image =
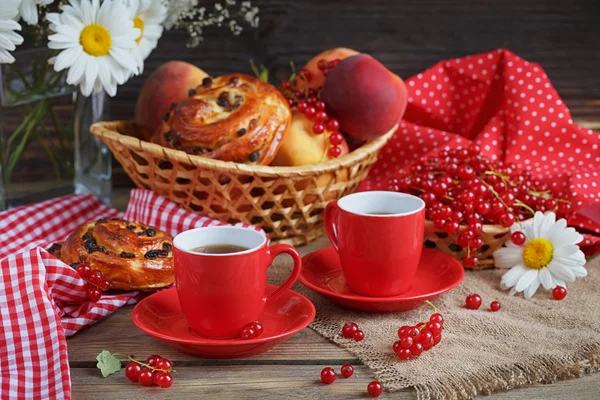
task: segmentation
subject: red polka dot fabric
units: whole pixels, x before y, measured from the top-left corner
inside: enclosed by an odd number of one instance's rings
[[[564,192],[577,211],[568,222],[586,236],[582,246],[588,255],[600,251],[600,134],[573,123],[570,112],[539,65],[525,60],[504,48],[495,51],[440,62],[424,72],[412,77],[406,81],[409,96],[407,110],[395,135],[381,151],[379,159],[361,186],[360,190],[388,190],[390,177],[400,170],[406,169],[421,156],[435,155],[439,150],[467,146],[472,143],[479,144],[484,155],[492,159],[516,164],[519,168],[530,169],[537,178],[547,180],[555,192]]]

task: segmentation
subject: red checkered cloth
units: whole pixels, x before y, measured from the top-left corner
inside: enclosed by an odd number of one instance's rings
[[[89,302],[86,295],[86,286],[75,270],[50,255],[44,248],[55,242],[63,241],[80,224],[103,217],[120,217],[154,226],[173,235],[190,228],[214,225],[226,225],[221,222],[185,211],[172,202],[150,191],[137,189],[131,191],[130,201],[125,214],[105,206],[95,197],[88,195],[72,195],[0,213],[0,399],[70,399],[70,377],[68,364],[66,338],[105,317],[124,305],[133,304],[146,294],[139,292],[127,292],[106,294],[96,303]]]
[[[584,234],[583,251],[590,255],[600,251],[600,134],[573,123],[570,113],[541,67],[535,63],[531,63],[504,49],[491,52],[443,61],[406,81],[409,96],[407,110],[397,132],[382,150],[377,162],[361,186],[361,190],[390,189],[389,180],[398,170],[407,170],[419,157],[436,155],[438,151],[476,143],[482,148],[483,154],[495,160],[516,164],[518,168],[532,169],[535,178],[546,180],[554,192],[562,192],[562,197],[571,201],[576,212],[567,222]]]

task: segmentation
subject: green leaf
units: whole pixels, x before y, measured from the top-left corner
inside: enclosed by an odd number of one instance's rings
[[[96,358],[98,362],[96,366],[100,369],[103,377],[106,377],[110,375],[120,371],[122,367],[121,361],[108,351],[104,349]]]
[[[259,79],[263,81],[268,83],[269,79],[269,72],[262,64],[261,67],[262,68],[259,77]]]

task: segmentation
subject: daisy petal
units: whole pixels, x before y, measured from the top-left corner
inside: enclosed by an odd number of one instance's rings
[[[552,276],[552,275],[548,269],[549,268],[542,268],[539,273],[539,279],[544,288],[547,290],[554,288],[556,285],[555,281]]]
[[[569,282],[575,282],[575,276],[567,266],[561,265],[553,260],[549,263],[547,267],[555,278]]]
[[[536,279],[525,289],[524,294],[524,296],[526,299],[530,299],[536,292],[540,285],[540,281],[537,279]]]
[[[555,219],[556,215],[555,214],[551,212],[552,213],[545,214],[541,220],[541,221],[538,227],[538,232],[536,236],[537,237],[539,237],[546,238],[549,230],[555,223]],[[534,227],[535,225],[535,220],[534,222]]]
[[[518,281],[515,287],[516,291],[520,292],[524,290],[535,281],[535,282],[539,282],[538,275],[538,270],[534,269],[530,269],[522,275]]]
[[[502,276],[501,280],[501,284],[508,288],[514,286],[518,282],[522,275],[526,273],[528,269],[523,266],[524,265],[519,264],[512,268]]]
[[[575,255],[579,252],[580,252],[580,248],[576,245],[561,245],[563,246],[559,246],[554,249],[554,257],[568,258]]]
[[[520,247],[505,247],[497,250],[493,252],[494,262],[495,266],[499,268],[511,268],[514,266],[523,262],[523,256],[522,258],[523,249]]]
[[[575,267],[571,267],[570,270],[575,276],[577,278],[579,278],[587,276],[588,272],[586,268],[582,266],[579,266]]]
[[[552,243],[560,243],[560,238],[563,232],[567,225],[567,224],[566,220],[561,218],[553,225],[549,228],[545,238],[549,240]]]

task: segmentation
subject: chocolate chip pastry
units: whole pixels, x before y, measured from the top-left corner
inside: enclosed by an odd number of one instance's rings
[[[98,270],[111,282],[111,289],[126,290],[140,290],[165,287],[174,283],[172,248],[173,236],[144,224],[122,220],[117,218],[109,219],[102,218],[94,222],[88,222],[78,227],[67,239],[64,243],[51,246],[48,250],[58,258],[67,264],[88,263],[93,270]]]
[[[274,158],[291,124],[291,111],[285,98],[275,87],[256,78],[242,74],[231,74],[213,79],[205,78],[202,85],[191,90],[189,98],[173,106],[169,113],[165,114],[165,120],[154,136],[153,141],[165,147],[186,151],[187,153],[220,160],[251,164],[268,165]]]

